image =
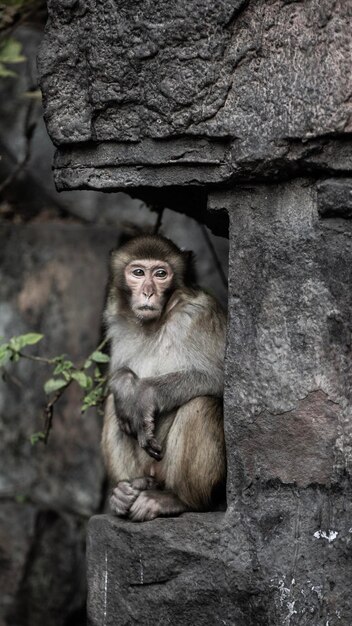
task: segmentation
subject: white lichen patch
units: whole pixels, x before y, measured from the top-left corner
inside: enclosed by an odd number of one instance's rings
[[[313,536],[318,539],[324,539],[328,541],[328,543],[330,543],[334,541],[337,537],[339,533],[337,532],[339,531],[331,530],[326,531],[328,532],[321,530],[319,530],[315,532]]]
[[[292,598],[293,588],[295,584],[295,578],[292,579],[291,584],[285,582],[285,578],[283,578],[278,581],[279,598],[280,606],[287,613],[284,618],[284,624],[288,626],[290,625],[292,616],[298,613],[295,607],[296,600]]]
[[[322,585],[318,585],[314,586],[314,584],[311,588],[312,591],[316,593],[320,601],[322,601],[323,597],[323,589]]]

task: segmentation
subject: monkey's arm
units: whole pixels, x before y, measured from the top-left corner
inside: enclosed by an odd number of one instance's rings
[[[162,449],[154,437],[155,423],[156,417],[184,404],[195,397],[208,395],[220,397],[223,395],[223,379],[222,370],[220,366],[215,372],[213,368],[210,374],[205,372],[194,370],[181,371],[150,378],[138,378],[134,372],[127,368],[122,368],[116,371],[110,380],[110,388],[113,394],[115,406],[116,417],[123,432],[136,438],[139,444],[149,455],[157,460],[162,460]]]
[[[209,374],[205,372],[194,369],[175,372],[155,377],[140,379],[140,386],[145,388],[153,389],[154,394],[154,399],[157,404],[158,412],[161,413],[169,411],[184,404],[193,398],[201,396],[208,396],[223,397],[223,374],[220,367],[217,371],[213,371]]]
[[[156,402],[155,391],[151,385],[141,385],[141,380],[130,368],[122,368],[114,372],[110,379],[109,386],[114,398],[115,409],[116,417],[122,431],[136,438],[139,444],[149,455],[157,460],[161,460],[162,456],[161,451],[161,447],[157,442],[154,436],[155,420],[155,416],[158,411],[157,400]]]

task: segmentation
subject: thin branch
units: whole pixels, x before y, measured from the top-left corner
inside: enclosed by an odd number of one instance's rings
[[[7,381],[11,382],[19,388],[22,389],[26,386],[19,380],[19,379],[12,374],[7,371],[4,367],[1,368],[2,372],[2,378],[6,384]]]
[[[158,216],[154,227],[153,234],[158,234],[160,227],[161,227],[164,210],[164,208],[160,208],[156,211],[158,211]]]
[[[72,380],[67,383],[66,386],[58,390],[55,395],[52,399],[46,406],[44,410],[44,417],[45,421],[44,426],[44,435],[43,442],[45,445],[47,444],[52,426],[54,411],[54,407],[55,405],[72,382]]]
[[[221,280],[226,290],[228,286],[228,282],[221,263],[212,241],[208,233],[206,228],[203,224],[199,224],[203,234],[212,256],[217,270],[219,274]]]
[[[108,339],[106,338],[104,338],[101,343],[96,347],[98,348],[95,348],[94,352],[99,351],[101,351],[105,346],[108,343]]]
[[[34,101],[30,100],[26,113],[24,127],[24,135],[26,142],[25,147],[25,151],[23,159],[19,162],[15,168],[7,177],[0,186],[0,194],[2,194],[7,187],[11,185],[13,181],[17,178],[18,174],[24,169],[28,162],[31,156],[31,144],[34,132],[38,122],[38,119],[31,122],[32,113],[35,105]]]
[[[27,22],[30,22],[32,17],[34,17],[41,9],[45,8],[45,3],[40,0],[35,0],[32,5],[27,8],[23,7],[13,8],[13,17],[9,16],[10,21],[7,24],[0,21],[0,44],[3,39],[8,37],[12,35],[14,31]],[[6,7],[5,3],[5,9],[11,9],[11,7]],[[0,2],[1,5],[4,5],[4,2]]]
[[[43,357],[35,356],[26,354],[20,351],[17,351],[16,354],[17,354],[21,357],[25,358],[29,360],[44,363],[42,364],[53,365],[57,363],[56,359],[50,359]]]

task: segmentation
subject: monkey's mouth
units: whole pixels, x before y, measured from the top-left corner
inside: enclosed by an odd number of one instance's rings
[[[138,307],[138,310],[143,311],[157,311],[159,310],[155,307],[148,305],[145,305]]]
[[[142,305],[135,309],[137,317],[142,320],[147,321],[158,319],[159,319],[160,315],[160,309],[154,306],[150,305]]]

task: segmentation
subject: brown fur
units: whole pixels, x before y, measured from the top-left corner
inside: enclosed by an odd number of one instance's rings
[[[189,255],[182,252],[171,242],[163,237],[146,235],[130,241],[112,255],[112,272],[110,292],[105,316],[112,341],[111,375],[117,379],[121,368],[130,368],[136,372],[136,395],[131,402],[130,413],[137,411],[139,400],[138,385],[150,385],[155,391],[161,413],[156,419],[154,436],[162,450],[162,459],[158,461],[151,457],[151,450],[141,448],[136,437],[122,431],[123,424],[116,414],[113,393],[119,393],[118,383],[114,386],[106,404],[102,442],[104,458],[112,482],[116,485],[111,500],[112,509],[117,515],[127,516],[134,521],[143,521],[162,515],[176,515],[187,510],[207,510],[214,504],[214,493],[224,485],[226,471],[225,448],[222,420],[222,401],[219,380],[225,332],[225,318],[217,302],[193,285],[193,271]],[[166,303],[163,315],[157,324],[131,325],[131,313],[128,309],[128,294],[123,281],[124,267],[134,259],[161,259],[171,265],[175,275],[174,291],[176,299],[175,306],[172,298]],[[172,354],[176,363],[172,371]]]

